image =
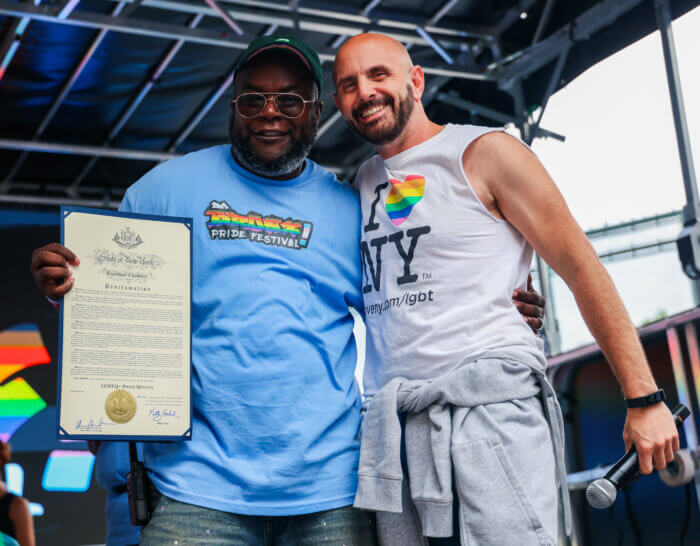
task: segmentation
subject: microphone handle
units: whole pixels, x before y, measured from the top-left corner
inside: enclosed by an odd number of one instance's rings
[[[639,473],[639,464],[638,455],[634,446],[615,464],[604,477],[611,482],[619,489],[627,482],[636,478]],[[677,427],[680,427],[683,422],[690,412],[686,406],[680,404],[674,408],[672,413]]]
[[[619,490],[622,486],[624,482],[630,481],[637,477],[639,473],[639,464],[638,455],[634,446],[626,452],[622,458],[615,463],[605,476],[605,479],[609,480]]]

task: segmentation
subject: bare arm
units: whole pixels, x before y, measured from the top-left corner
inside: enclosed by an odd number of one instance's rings
[[[646,395],[658,389],[635,329],[611,279],[584,233],[573,217],[557,187],[537,158],[516,139],[503,133],[489,133],[476,140],[465,153],[464,164],[470,178],[492,195],[499,211],[530,243],[537,252],[562,278],[572,290],[584,320],[600,346],[618,381],[625,397],[632,398]],[[661,468],[673,458],[673,450],[678,450],[678,436],[669,411],[662,403],[648,408],[629,410],[624,435],[626,446],[634,444],[640,455],[640,468],[643,473],[651,472],[652,452],[654,466]]]
[[[14,526],[17,540],[21,546],[35,546],[35,536],[34,531],[33,518],[30,513],[27,500],[21,497],[16,497],[11,502],[9,510],[9,516]]]

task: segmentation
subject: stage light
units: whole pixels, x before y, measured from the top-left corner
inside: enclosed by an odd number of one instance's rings
[[[89,488],[94,464],[94,456],[88,451],[53,450],[50,455],[44,471],[42,482],[43,488],[48,491],[61,491],[84,492]]]

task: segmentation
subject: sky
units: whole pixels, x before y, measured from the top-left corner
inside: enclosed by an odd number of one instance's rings
[[[533,148],[562,192],[575,218],[587,230],[680,209],[685,205],[685,195],[664,63],[660,34],[655,32],[594,66],[551,97],[542,120],[542,127],[567,136],[565,142],[549,139],[535,139]],[[639,325],[662,314],[672,315],[695,305],[691,284],[682,272],[675,248],[668,252],[606,265],[635,324]],[[700,74],[696,55],[700,48],[700,8],[696,8],[672,23],[687,121],[696,173],[700,160]],[[561,332],[563,350],[567,350],[593,341],[577,309],[573,296],[560,278],[554,280],[555,311]],[[614,247],[621,248],[632,242],[675,239],[681,228],[681,223],[661,229],[652,229],[628,238],[628,244],[616,237]],[[597,250],[607,243],[602,241],[595,244]]]
[[[542,120],[542,127],[566,136],[566,142],[537,138],[532,146],[563,194],[576,220],[586,230],[681,209],[686,204],[660,35],[655,32],[592,67],[551,97]],[[692,286],[682,271],[676,250],[605,264],[634,323],[640,325],[663,314],[671,315],[696,306]],[[695,166],[700,165],[700,73],[696,55],[700,48],[700,7],[673,22],[673,29],[688,127]],[[555,274],[553,278],[553,302],[564,351],[594,342],[565,283]],[[642,232],[595,243],[596,249],[625,248],[634,243],[675,239],[681,227],[679,223],[659,229],[646,229]],[[357,377],[361,377],[364,359],[365,332],[361,320],[356,320],[356,337],[359,351]]]

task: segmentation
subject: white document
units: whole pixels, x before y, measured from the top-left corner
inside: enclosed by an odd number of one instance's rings
[[[189,438],[191,433],[191,337],[190,318],[191,296],[191,220],[139,217],[98,210],[64,207],[62,211],[64,245],[76,254],[81,263],[71,269],[76,282],[64,298],[61,308],[59,415],[58,438],[130,439],[153,440]]]

